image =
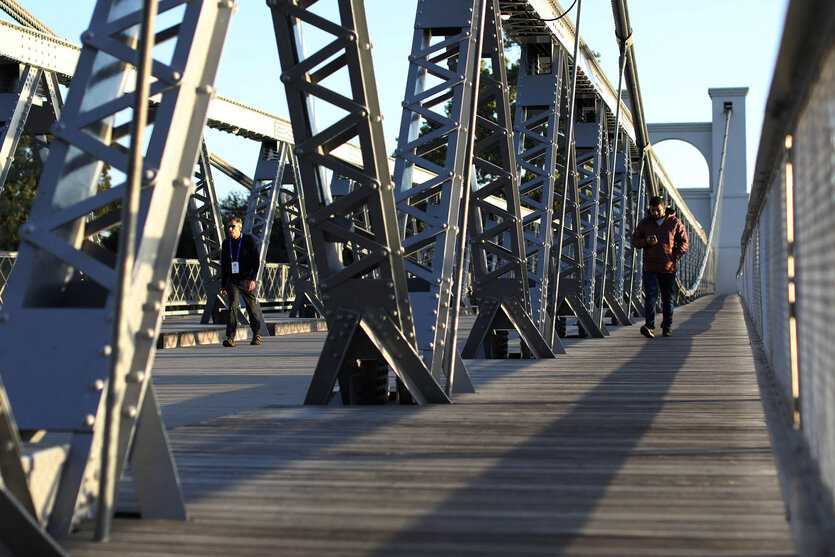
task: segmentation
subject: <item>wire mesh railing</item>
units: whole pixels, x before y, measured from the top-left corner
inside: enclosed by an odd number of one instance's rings
[[[169,292],[165,311],[167,315],[199,313],[208,300],[200,277],[199,261],[195,259],[175,259],[169,275]],[[283,311],[289,309],[295,297],[294,287],[289,275],[289,265],[281,263],[267,263],[259,287],[259,301],[265,310]],[[0,307],[2,307],[4,291],[18,253],[11,251],[0,251]]]
[[[790,3],[767,106],[742,244],[742,255],[736,279],[754,332],[760,337],[776,386],[793,412],[794,422],[809,448],[825,492],[819,495],[831,512],[835,512],[835,370],[835,330],[832,326],[832,309],[835,305],[835,92],[835,5],[826,1]]]

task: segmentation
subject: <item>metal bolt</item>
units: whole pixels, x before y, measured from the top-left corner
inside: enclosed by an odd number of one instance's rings
[[[191,178],[187,177],[183,177],[175,180],[174,183],[175,186],[184,187],[190,187],[193,185],[193,181]]]
[[[179,71],[175,70],[171,72],[171,79],[174,81],[179,81],[182,77],[182,73]],[[200,92],[199,89],[198,92]]]
[[[135,406],[129,406],[125,408],[124,408],[122,413],[125,418],[135,418],[137,414],[137,410]]]
[[[86,42],[91,41],[93,40],[95,36],[94,33],[88,30],[88,31],[83,32],[81,36],[82,42]]]
[[[111,355],[112,351],[112,349],[110,345],[104,345],[99,351],[99,355],[103,357],[107,357]]]
[[[100,379],[97,379],[93,382],[92,387],[93,391],[98,392],[102,391],[104,388],[104,381]]]
[[[149,168],[143,172],[143,181],[146,185],[151,183],[155,179],[157,175],[157,171]]]
[[[12,440],[8,440],[3,443],[1,449],[5,452],[10,452],[14,450],[15,446],[14,442]]]
[[[37,231],[37,227],[33,224],[31,223],[27,223],[22,227],[21,231],[25,234],[29,235],[33,234]]]
[[[150,340],[154,339],[156,335],[154,329],[150,328],[143,330],[142,336],[147,339]]]
[[[140,370],[132,372],[128,375],[128,381],[132,383],[141,383],[145,378],[145,372]]]
[[[88,427],[92,427],[95,423],[95,416],[91,414],[89,414],[85,416],[83,424]]]
[[[161,308],[161,303],[158,301],[152,301],[154,302],[149,302],[145,304],[145,307],[146,311],[159,311]]]
[[[153,283],[152,282],[151,288],[160,292],[164,291],[166,286],[166,282],[164,280],[160,280]]]
[[[218,4],[220,8],[225,8],[230,9],[234,7],[234,1],[232,0],[223,0]]]

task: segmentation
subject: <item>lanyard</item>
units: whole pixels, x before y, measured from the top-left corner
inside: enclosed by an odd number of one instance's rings
[[[233,261],[238,261],[241,246],[243,237],[243,234],[240,235],[239,240],[235,257]],[[232,240],[231,235],[229,239],[230,247],[230,257],[231,259],[232,247]]]

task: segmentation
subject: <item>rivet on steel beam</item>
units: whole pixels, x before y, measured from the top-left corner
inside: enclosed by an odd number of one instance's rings
[[[87,414],[89,415],[86,415],[83,422],[85,426],[90,427],[92,427],[95,423],[95,416],[91,414]]]
[[[174,183],[175,186],[184,187],[191,187],[193,184],[193,180],[189,177],[182,177],[175,180]]]
[[[152,301],[154,302],[149,302],[145,304],[145,307],[146,311],[159,311],[161,308],[161,303],[158,301]]]
[[[235,4],[233,0],[223,0],[218,4],[220,8],[225,8],[229,9],[234,8]]]
[[[180,81],[182,79],[182,75],[181,71],[173,70],[170,75],[171,79],[176,82]],[[199,90],[198,88],[198,92],[202,92]]]
[[[350,42],[355,42],[357,39],[357,35],[355,32],[351,31],[346,36],[346,40],[348,40]]]
[[[93,40],[95,36],[93,32],[88,30],[83,33],[82,32],[81,38],[82,42],[88,42]]]
[[[150,328],[147,329],[146,329],[142,332],[142,336],[147,339],[150,340],[154,339],[156,335],[154,329]]]
[[[134,383],[141,383],[145,378],[145,372],[140,370],[129,373],[127,378],[129,382]]]
[[[25,234],[29,235],[33,234],[37,231],[37,227],[32,223],[26,223],[21,229],[21,231]]]
[[[6,440],[0,447],[5,452],[9,452],[13,451],[15,447],[15,443],[11,440]]]
[[[434,349],[434,343],[429,343],[428,345],[428,349]]]
[[[129,406],[123,409],[123,417],[128,418],[135,418],[137,414],[137,410],[135,406]]]
[[[96,392],[99,392],[103,390],[105,385],[104,386],[104,381],[100,379],[96,379],[93,383],[92,386],[92,390]]]
[[[152,283],[151,286],[152,289],[160,292],[164,291],[166,286],[166,282],[163,280],[159,280]]]
[[[99,351],[99,355],[103,357],[107,357],[111,355],[112,351],[112,349],[110,345],[104,345]]]
[[[142,180],[145,185],[150,185],[155,179],[157,175],[157,170],[149,168],[143,172]]]

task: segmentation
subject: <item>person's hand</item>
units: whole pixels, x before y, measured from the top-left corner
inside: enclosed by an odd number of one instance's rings
[[[652,246],[657,244],[658,242],[657,238],[654,236],[649,236],[647,239],[647,241],[648,245]]]
[[[252,291],[255,287],[256,284],[255,281],[249,281],[248,290],[248,291]]]
[[[227,293],[226,289],[220,289],[219,294],[222,296],[226,296],[227,294]]]

